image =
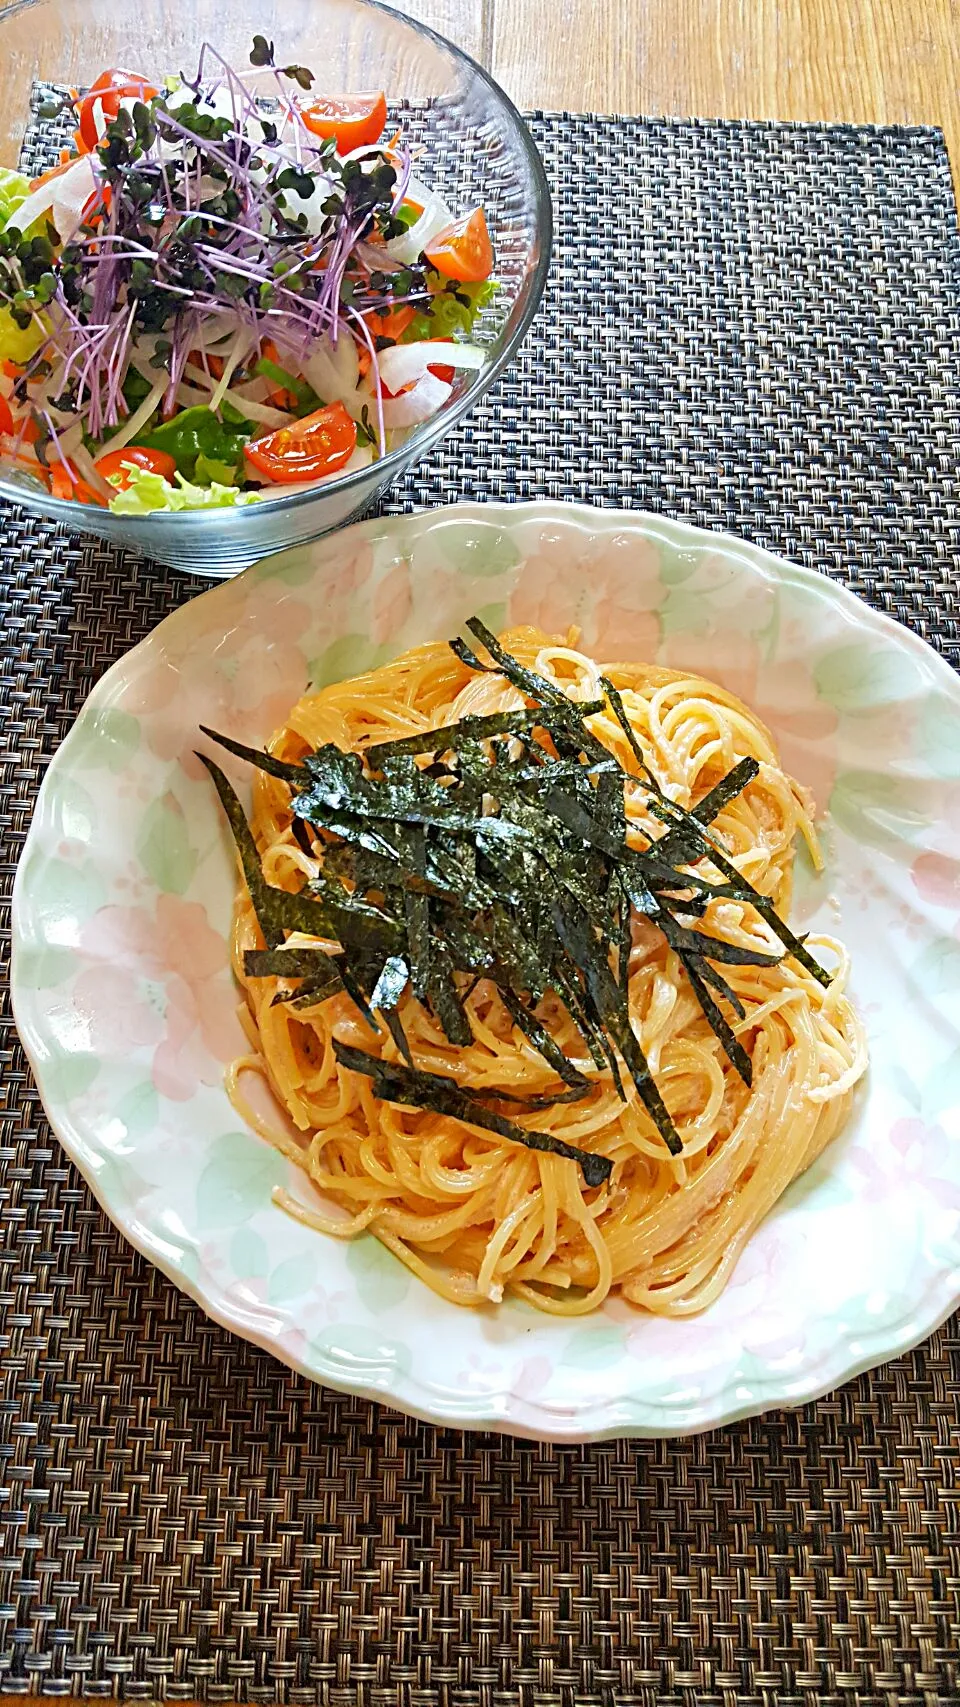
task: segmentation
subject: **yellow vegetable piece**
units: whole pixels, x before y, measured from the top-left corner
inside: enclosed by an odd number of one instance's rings
[[[0,361],[8,360],[20,365],[24,364],[33,356],[43,343],[47,333],[34,319],[26,329],[22,329],[17,325],[8,309],[0,307]]]

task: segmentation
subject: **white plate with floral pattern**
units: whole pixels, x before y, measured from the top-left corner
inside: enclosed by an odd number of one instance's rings
[[[369,522],[274,558],[182,607],[102,678],[48,769],[17,878],[13,912],[15,1013],[52,1127],[124,1235],[219,1321],[313,1379],[439,1422],[566,1440],[689,1433],[774,1407],[799,1404],[918,1342],[960,1302],[960,680],[924,643],[829,581],[730,537],[640,513],[543,503],[456,507]],[[744,698],[775,731],[786,767],[813,789],[824,812],[825,878],[801,863],[794,918],[841,934],[853,951],[853,992],[868,1026],[872,1063],[848,1130],[790,1190],[750,1243],[722,1297],[698,1319],[657,1320],[614,1299],[594,1317],[565,1322],[516,1303],[467,1312],[434,1297],[370,1236],[344,1246],[293,1222],[270,1198],[290,1165],[238,1122],[222,1086],[223,1067],[239,1044],[227,945],[235,862],[213,789],[193,753],[201,723],[262,744],[300,693],[380,662],[408,645],[452,633],[474,611],[494,628],[527,621],[555,631],[579,623],[585,648],[604,661],[635,657],[700,670]]]

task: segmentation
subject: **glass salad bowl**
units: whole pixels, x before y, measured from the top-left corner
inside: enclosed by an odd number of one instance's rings
[[[88,90],[106,69],[121,68],[162,86],[163,77],[193,79],[205,42],[240,72],[258,102],[289,88],[292,99],[311,103],[358,91],[384,91],[389,117],[385,138],[399,128],[410,145],[416,195],[429,191],[458,218],[482,207],[492,243],[495,289],[467,332],[476,366],[441,367],[436,413],[391,432],[381,455],[376,406],[359,430],[373,449],[316,483],[283,481],[279,495],[219,508],[122,514],[93,503],[58,496],[7,454],[0,464],[0,496],[84,532],[110,539],[184,571],[213,578],[228,577],[272,552],[315,538],[358,516],[462,418],[512,359],[540,303],[549,264],[552,230],[550,198],[543,167],[524,122],[505,94],[469,56],[429,29],[373,0],[193,0],[188,8],[166,0],[15,0],[0,12],[0,165],[36,177],[56,163],[61,145],[72,147],[77,115],[55,109],[66,91]],[[312,69],[315,81],[303,97],[297,79],[278,81],[274,66]],[[272,63],[253,70],[250,47],[257,36]],[[394,396],[414,383],[394,357]],[[322,370],[310,406],[331,404],[321,393]],[[411,190],[410,204],[410,221],[422,216]],[[377,361],[387,346],[380,336],[372,344]],[[172,358],[160,352],[151,365],[160,369]],[[40,440],[55,466],[53,446]]]

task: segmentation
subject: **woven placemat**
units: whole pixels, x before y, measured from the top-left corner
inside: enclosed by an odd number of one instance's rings
[[[330,1707],[816,1707],[956,1702],[960,1624],[960,1336],[954,1321],[918,1350],[817,1404],[684,1442],[561,1447],[436,1429],[313,1386],[211,1323],[115,1234],[51,1137],[7,1016],[2,1041],[2,1304],[0,1687],[7,1692],[330,1703]],[[472,497],[554,496],[659,509],[735,530],[831,574],[958,657],[958,239],[947,158],[939,133],[535,116],[532,124],[553,180],[559,236],[550,297],[520,362],[441,450],[409,476],[390,508]],[[0,696],[10,757],[0,795],[4,879],[8,887],[41,771],[98,675],[198,586],[9,510],[0,515],[0,604],[5,628]]]

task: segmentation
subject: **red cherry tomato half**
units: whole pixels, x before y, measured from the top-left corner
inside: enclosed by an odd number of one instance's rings
[[[465,283],[477,283],[487,279],[493,268],[493,255],[491,242],[483,210],[478,207],[466,217],[443,229],[425,248],[426,257],[432,267],[443,276]]]
[[[86,96],[81,99],[77,108],[79,138],[87,152],[91,152],[97,148],[101,139],[97,124],[97,112],[101,114],[105,124],[117,118],[123,98],[134,98],[146,102],[158,95],[158,90],[137,73],[112,69],[101,73]]]
[[[131,445],[113,451],[107,450],[96,460],[95,467],[104,479],[120,475],[121,482],[117,490],[124,490],[130,485],[131,473],[123,464],[131,463],[140,469],[160,475],[168,481],[172,481],[177,466],[174,458],[166,452],[136,445]]]
[[[13,417],[8,400],[0,393],[0,433],[10,435],[14,433],[14,424]]]
[[[313,480],[338,471],[349,461],[357,442],[356,424],[338,401],[246,445],[245,455],[259,475],[268,481],[282,483]]]
[[[358,147],[376,142],[382,134],[387,120],[386,98],[382,91],[349,96],[321,98],[301,110],[304,122],[313,133],[323,138],[334,138],[339,152],[346,153]]]

